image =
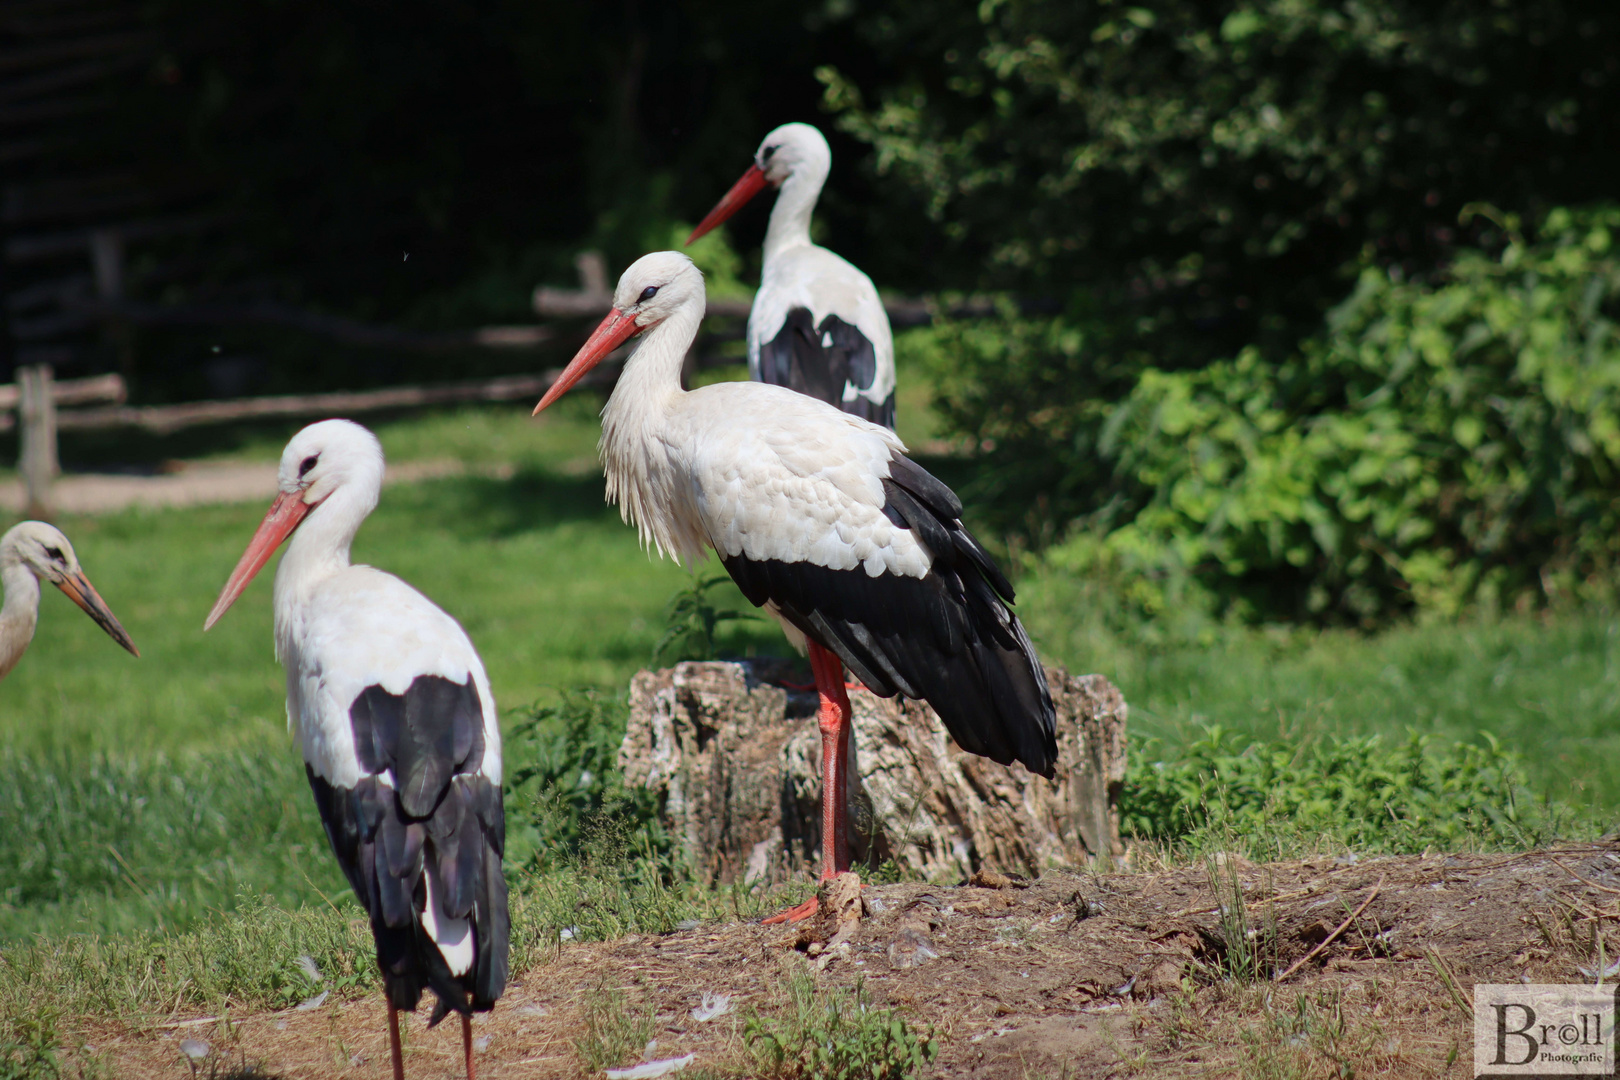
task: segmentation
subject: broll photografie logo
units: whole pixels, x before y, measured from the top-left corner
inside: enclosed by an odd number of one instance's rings
[[[1482,984],[1474,987],[1475,1076],[1486,1077],[1608,1076],[1615,1075],[1615,988],[1607,986],[1551,984]]]

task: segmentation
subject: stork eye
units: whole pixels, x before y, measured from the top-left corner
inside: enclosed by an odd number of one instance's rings
[[[319,454],[307,456],[301,463],[299,470],[299,477],[302,478],[316,465],[319,459]]]
[[[647,286],[641,293],[637,303],[645,303],[654,297],[659,290],[659,286]]]
[[[52,561],[60,563],[65,561],[63,553],[60,549],[53,547],[49,547],[45,549],[45,553]]]
[[[779,147],[775,145],[771,145],[764,148],[761,152],[761,159],[765,162],[769,162]]]

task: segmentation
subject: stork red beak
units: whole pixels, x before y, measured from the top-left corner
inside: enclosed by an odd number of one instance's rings
[[[222,591],[204,626],[205,631],[211,628],[231,606],[279,547],[314,507],[304,502],[301,492],[287,493],[278,494]]]
[[[686,242],[688,246],[725,221],[763,189],[768,183],[766,175],[756,164],[750,167],[692,232]]]
[[[645,328],[637,325],[634,317],[626,315],[617,308],[613,308],[591,335],[587,341],[544,395],[531,414],[537,415],[560,397],[598,363],[622,344]]]
[[[59,589],[84,611],[115,641],[136,657],[140,655],[132,640],[82,571],[55,583]]]

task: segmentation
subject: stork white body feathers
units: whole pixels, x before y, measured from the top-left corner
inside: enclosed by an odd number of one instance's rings
[[[418,676],[435,675],[462,685],[472,678],[484,712],[485,758],[479,772],[498,785],[501,778],[500,736],[494,699],[481,660],[460,624],[420,592],[391,573],[350,562],[350,547],[361,523],[375,507],[383,473],[382,450],[368,431],[345,421],[326,421],[328,434],[342,436],[348,454],[340,463],[332,452],[332,467],[343,471],[338,479],[318,481],[311,493],[320,503],[291,536],[275,577],[273,596],[276,654],[287,673],[289,726],[300,740],[305,761],[323,780],[350,788],[363,776],[353,739],[349,708],[362,691],[374,685],[401,696]],[[294,443],[281,461],[281,490],[295,491],[304,450]]]
[[[501,743],[495,704],[484,667],[467,635],[455,620],[417,590],[392,574],[364,565],[349,565],[316,580],[296,579],[299,530],[277,572],[274,598],[277,655],[287,672],[289,726],[300,742],[304,759],[319,777],[341,787],[353,787],[363,774],[354,744],[349,708],[365,688],[378,685],[390,694],[403,695],[417,677],[432,674],[461,685],[472,679],[482,706],[486,755],[477,773],[501,783]]]
[[[895,391],[893,334],[880,297],[870,278],[836,253],[810,242],[807,211],[801,228],[797,223],[785,223],[781,231],[786,235],[773,245],[768,238],[761,283],[748,320],[748,350],[750,378],[761,380],[761,353],[765,344],[776,339],[794,308],[807,308],[818,327],[832,314],[857,328],[872,344],[876,366],[873,383],[864,389],[846,381],[843,390],[843,401],[864,397],[879,406]],[[778,215],[789,195],[785,188],[772,215],[771,230],[778,229]]]
[[[754,560],[807,561],[839,571],[862,567],[871,577],[886,572],[920,578],[927,573],[932,557],[909,530],[897,528],[883,512],[890,459],[906,449],[894,432],[782,387],[756,383],[719,383],[685,393],[672,378],[696,321],[689,308],[678,311],[642,340],[603,411],[602,453],[609,496],[650,547],[692,566],[703,560],[709,547],[723,556],[742,554]],[[702,287],[694,268],[690,280]]]

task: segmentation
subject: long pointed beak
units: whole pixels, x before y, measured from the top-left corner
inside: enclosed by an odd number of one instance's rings
[[[204,626],[206,633],[231,606],[279,547],[314,507],[304,502],[301,492],[278,494],[223,589]]]
[[[688,246],[728,219],[767,185],[766,175],[756,164],[750,167],[692,232],[686,242]]]
[[[139,652],[128,634],[81,570],[55,584],[66,595],[92,618],[110,637],[134,656],[139,657]]]
[[[603,320],[557,379],[546,392],[531,414],[537,415],[560,397],[598,363],[626,341],[644,329],[636,323],[635,319],[614,308]]]

